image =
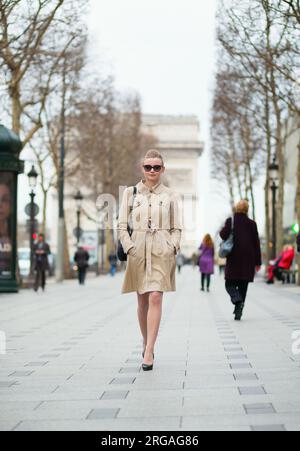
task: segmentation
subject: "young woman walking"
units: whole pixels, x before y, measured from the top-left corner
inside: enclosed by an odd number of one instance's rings
[[[199,266],[201,274],[201,291],[205,291],[205,283],[206,281],[206,286],[208,293],[210,289],[211,276],[214,272],[214,258],[215,252],[213,240],[208,233],[204,238],[202,243],[199,249],[200,251]]]
[[[137,292],[138,306],[138,319],[144,343],[143,362],[143,371],[149,371],[153,369],[154,349],[158,334],[162,313],[163,292],[175,291],[176,255],[180,247],[181,232],[182,228],[180,222],[177,197],[175,193],[161,183],[161,177],[165,170],[163,156],[156,150],[149,150],[146,155],[142,164],[144,179],[136,185],[136,196],[134,188],[127,188],[124,193],[122,203],[120,208],[118,230],[123,249],[128,256],[128,260],[122,292],[126,293]],[[128,226],[131,222],[133,232],[131,236],[128,232]]]

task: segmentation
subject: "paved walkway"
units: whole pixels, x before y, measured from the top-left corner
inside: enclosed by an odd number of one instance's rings
[[[165,297],[163,322],[156,351],[154,372],[144,373],[140,370],[142,345],[136,319],[136,303],[133,296],[119,296],[122,274],[113,279],[106,277],[90,280],[86,287],[80,287],[73,281],[61,285],[50,285],[45,295],[25,291],[18,295],[0,295],[0,329],[7,334],[7,355],[0,355],[0,430],[174,430],[300,430],[300,357],[292,354],[292,332],[300,329],[300,294],[280,286],[267,287],[261,280],[251,287],[244,320],[240,323],[233,322],[232,309],[223,287],[223,280],[217,275],[213,278],[212,293],[200,293],[198,272],[186,267],[178,280],[178,292]]]

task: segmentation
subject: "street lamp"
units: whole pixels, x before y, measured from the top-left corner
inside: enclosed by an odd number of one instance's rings
[[[77,227],[76,231],[77,245],[78,247],[81,236],[80,221],[81,209],[83,198],[82,194],[81,193],[79,189],[77,193],[74,197],[75,203],[76,201],[77,211]]]
[[[29,183],[29,187],[31,188],[30,197],[30,228],[29,226],[30,232],[30,275],[34,274],[33,273],[33,261],[34,245],[35,223],[35,205],[34,200],[36,195],[34,191],[37,185],[37,182],[38,174],[36,171],[34,166],[32,164],[32,167],[29,173],[27,174]]]
[[[272,258],[276,260],[276,247],[277,243],[276,222],[276,200],[277,202],[276,195],[278,187],[278,180],[279,166],[276,161],[276,157],[274,157],[273,161],[269,166],[269,173],[271,185],[270,187],[272,192],[272,247]]]

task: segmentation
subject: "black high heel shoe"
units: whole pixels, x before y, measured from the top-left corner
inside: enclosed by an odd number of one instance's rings
[[[142,364],[142,367],[143,371],[152,371],[153,369],[153,363],[152,365]]]

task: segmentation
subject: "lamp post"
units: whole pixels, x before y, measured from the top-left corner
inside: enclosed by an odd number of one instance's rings
[[[277,225],[276,216],[276,204],[277,200],[278,180],[279,165],[276,162],[276,157],[274,157],[273,161],[269,166],[270,186],[272,193],[272,258],[276,260],[277,250],[277,236],[276,229]]]
[[[83,197],[79,189],[77,193],[74,197],[75,203],[76,201],[77,211],[77,227],[76,231],[77,247],[79,246],[79,243],[81,236],[80,220],[82,201],[83,201]]]
[[[30,228],[29,226],[30,232],[30,275],[34,274],[33,273],[33,262],[34,244],[35,222],[35,205],[34,200],[36,195],[34,191],[37,185],[37,181],[38,175],[36,171],[34,166],[33,165],[29,173],[27,174],[29,183],[29,187],[31,188],[30,197]]]

